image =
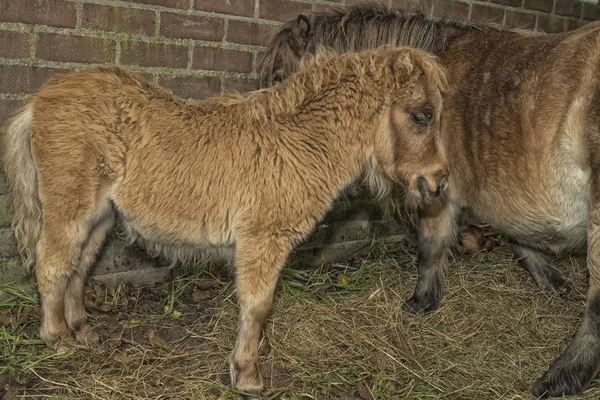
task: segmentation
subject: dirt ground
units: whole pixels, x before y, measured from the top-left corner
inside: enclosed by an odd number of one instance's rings
[[[393,249],[379,248],[363,258],[307,270],[295,265],[285,269],[277,290],[274,308],[265,330],[260,362],[266,388],[264,399],[332,399],[355,400],[386,399],[532,399],[527,390],[568,343],[577,330],[583,314],[587,278],[583,256],[568,256],[557,260],[557,266],[576,288],[568,296],[545,292],[514,262],[502,237],[490,237],[481,253],[455,255],[447,279],[446,294],[439,310],[429,315],[415,315],[405,310],[404,302],[411,293],[417,276],[415,249],[408,245]],[[237,399],[242,397],[230,389],[226,358],[234,343],[237,312],[231,274],[227,269],[210,268],[204,272],[185,276],[176,275],[168,282],[141,287],[123,284],[111,290],[94,281],[87,292],[88,308],[103,344],[58,356],[44,346],[38,337],[39,309],[36,298],[11,287],[14,297],[0,304],[0,397],[7,399]],[[572,399],[599,399],[600,381],[596,379],[586,393]]]

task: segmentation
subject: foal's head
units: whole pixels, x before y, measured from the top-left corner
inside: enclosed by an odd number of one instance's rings
[[[390,77],[395,81],[389,94],[388,106],[383,111],[373,151],[369,156],[370,165],[368,179],[380,192],[386,192],[387,185],[375,176],[384,176],[391,180],[404,182],[408,189],[408,200],[414,202],[424,199],[439,197],[448,184],[448,171],[446,154],[441,141],[440,117],[442,108],[442,99],[441,92],[447,89],[447,82],[444,70],[437,62],[435,57],[423,51],[409,48],[388,49],[391,59],[382,62],[391,64],[384,69],[386,77]]]

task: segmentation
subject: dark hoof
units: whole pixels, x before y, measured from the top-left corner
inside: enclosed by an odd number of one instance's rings
[[[548,283],[546,287],[546,290],[555,292],[563,294],[570,294],[573,290],[573,285],[569,282],[559,275],[554,275],[549,278]]]
[[[421,312],[426,313],[430,313],[438,309],[440,300],[432,295],[427,295],[417,299],[417,295],[412,297],[406,301],[406,307],[410,312],[417,313]]]
[[[555,368],[551,367],[543,376],[534,383],[531,392],[534,397],[539,398],[559,397],[565,395],[574,395],[582,393],[586,388],[589,382],[593,377],[590,371],[583,369],[579,371],[567,370],[559,368]]]

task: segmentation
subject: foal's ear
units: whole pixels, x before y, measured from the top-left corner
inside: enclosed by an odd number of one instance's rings
[[[305,40],[308,38],[311,33],[311,27],[309,19],[306,15],[300,14],[297,19],[293,27],[293,31],[294,35],[298,36]]]

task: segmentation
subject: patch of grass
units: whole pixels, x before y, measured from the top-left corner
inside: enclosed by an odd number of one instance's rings
[[[455,257],[449,270],[445,296],[438,311],[428,315],[407,313],[403,302],[411,295],[417,276],[415,250],[399,247],[343,263],[327,264],[314,269],[285,268],[277,289],[274,308],[265,329],[265,337],[260,352],[260,365],[266,388],[264,399],[339,399],[344,400],[407,399],[532,399],[527,390],[575,335],[582,317],[587,281],[583,257],[567,257],[556,261],[559,268],[577,289],[565,297],[542,291],[508,254],[493,251]],[[86,294],[92,321],[104,341],[101,345],[57,357],[38,338],[39,321],[38,298],[13,286],[10,296],[0,306],[0,377],[9,377],[7,386],[22,398],[115,399],[240,399],[241,395],[229,387],[227,357],[235,342],[237,311],[231,276],[221,269],[190,276],[174,276],[170,282],[139,287],[124,284],[110,290],[95,282]],[[573,399],[597,399],[600,395],[600,382],[596,381],[586,393]]]

